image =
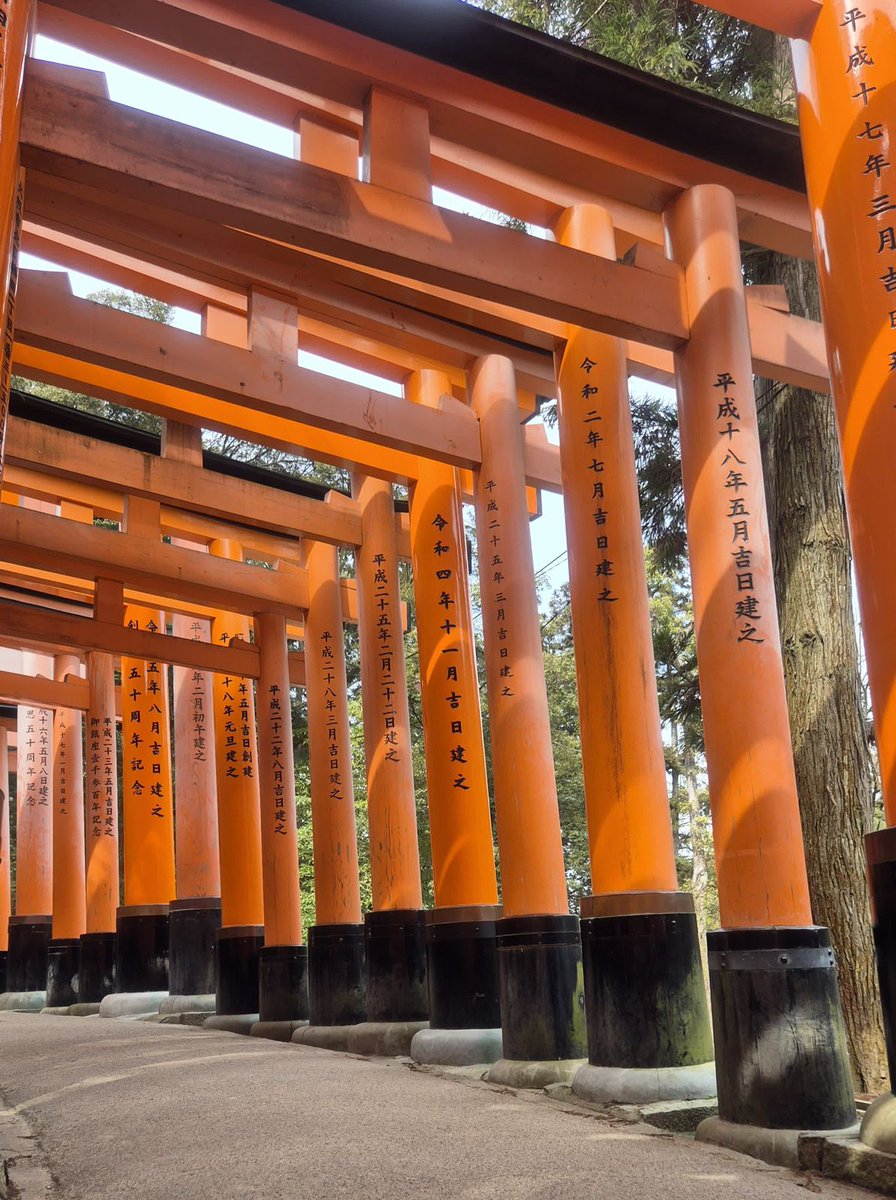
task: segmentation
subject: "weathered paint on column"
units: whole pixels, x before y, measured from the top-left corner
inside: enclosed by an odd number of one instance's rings
[[[0,477],[2,479],[15,321],[15,298],[21,230],[24,207],[24,173],[20,168],[19,136],[24,69],[35,9],[34,0],[0,0],[0,319],[2,323],[2,349],[0,359]]]
[[[535,914],[566,915],[568,906],[531,543],[529,535],[522,436],[513,367],[507,358],[491,356],[478,360],[471,375],[472,403],[481,423],[482,464],[476,480],[476,516],[497,829],[500,856],[504,917]]]
[[[52,737],[53,711],[30,706],[19,706],[17,724],[17,811],[16,834],[16,888],[15,915],[47,915],[52,913]],[[22,668],[25,675],[52,677],[51,659],[27,651],[22,653]]]
[[[53,916],[52,937],[56,939],[78,938],[86,930],[85,829],[82,733],[83,719],[80,711],[66,708],[56,708],[53,726]],[[81,665],[77,656],[57,655],[55,665],[55,679],[64,680],[67,675],[80,676]]]
[[[896,824],[896,642],[892,630],[896,596],[896,560],[892,552],[892,513],[896,495],[893,461],[896,448],[896,21],[891,0],[863,0],[857,6],[844,0],[826,0],[810,39],[792,43],[801,132],[827,346],[838,420],[850,530],[865,645],[887,823]]]
[[[174,742],[176,793],[176,854],[178,899],[214,897],[220,894],[220,873],[217,816],[217,788],[215,768],[212,678],[210,674],[196,669],[174,666]],[[172,618],[173,634],[178,637],[206,642],[211,638],[209,622],[196,617],[175,613]]]
[[[322,543],[307,543],[306,564],[310,597],[305,626],[305,659],[314,860],[315,912],[318,925],[358,923],[362,920],[351,753],[343,624],[337,547]]]
[[[114,933],[120,896],[118,814],[118,773],[117,768],[114,663],[112,655],[90,651],[86,659],[90,704],[87,714],[86,761],[87,818],[86,847],[87,862],[86,883],[86,933]]]
[[[297,840],[295,780],[288,654],[285,619],[276,613],[255,614],[254,621],[260,659],[257,689],[258,743],[258,765],[266,946],[297,946],[302,944],[301,909]]]
[[[457,471],[443,464],[428,461],[410,491],[410,528],[424,732],[435,901],[437,907],[497,904],[498,899],[470,601],[462,504]],[[451,388],[446,376],[427,370],[412,374],[405,388],[408,399],[433,408]]]
[[[0,727],[0,953],[8,949],[8,927],[11,914],[11,852],[9,802],[8,734],[5,728]]]
[[[558,373],[560,387],[559,428],[585,793],[593,892],[599,893],[678,890],[657,691],[628,389],[625,344],[610,336],[570,326]],[[615,260],[615,239],[610,214],[594,205],[579,205],[564,213],[555,230],[559,243]]]
[[[124,905],[129,906],[168,904],[175,897],[174,822],[167,667],[158,661],[121,657],[124,884]],[[130,605],[125,609],[125,622],[128,627],[155,633],[165,633],[164,615],[161,611]]]
[[[703,184],[684,193],[666,213],[670,251],[682,266],[691,321],[691,339],[676,356],[682,461],[698,657],[722,925],[726,927],[808,926],[812,924],[787,709],[752,374],[752,363],[734,197],[724,187]]]
[[[373,906],[374,911],[421,909],[422,900],[401,609],[399,593],[398,562],[391,484],[354,474],[351,490],[362,511],[362,544],[356,553],[362,676],[362,696],[364,723]]]
[[[215,674],[213,686],[222,920],[223,926],[261,926],[264,921],[258,779],[256,769],[256,729],[251,679]],[[245,616],[220,612],[213,617],[211,635],[213,643],[227,645],[234,638],[240,638],[248,645],[250,641],[249,622]],[[220,540],[210,544],[211,554],[242,562],[242,548],[234,541]]]

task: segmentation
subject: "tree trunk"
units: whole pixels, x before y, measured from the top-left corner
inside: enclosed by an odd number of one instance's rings
[[[836,949],[842,1004],[858,1091],[875,1093],[886,1089],[887,1070],[864,866],[863,835],[870,830],[873,813],[873,786],[852,594],[851,564],[834,409],[831,397],[758,380],[757,387],[774,564],[792,737],[814,919],[830,928]],[[793,313],[819,319],[814,267],[764,251],[749,258],[752,282],[786,284]]]
[[[707,926],[707,894],[709,879],[706,832],[701,825],[701,815],[695,763],[692,754],[688,753],[684,766],[685,803],[688,816],[692,854],[691,892],[693,896],[704,982],[708,988],[708,953],[706,940]]]

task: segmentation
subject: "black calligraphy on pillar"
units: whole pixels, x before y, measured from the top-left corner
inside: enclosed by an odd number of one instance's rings
[[[324,705],[326,720],[329,773],[328,777],[329,799],[336,802],[342,801],[344,797],[343,754],[349,749],[340,745],[337,693],[333,686],[336,681],[334,649],[335,638],[332,631],[326,630],[321,633],[320,659],[319,663],[321,679],[324,685]]]
[[[58,793],[54,797],[56,804],[58,816],[68,816],[68,715],[65,709],[58,709],[56,715],[58,737],[57,742],[56,775],[58,786]]]
[[[765,641],[757,624],[763,617],[758,599],[755,595],[753,561],[755,548],[751,543],[750,485],[743,468],[748,466],[748,452],[741,443],[741,419],[736,392],[738,385],[730,372],[719,372],[713,385],[717,392],[714,401],[718,434],[721,440],[721,470],[725,501],[725,513],[730,524],[732,567],[735,596],[734,615],[738,626],[737,643],[761,644]]]
[[[888,179],[893,166],[889,158],[890,132],[888,122],[874,120],[863,111],[874,103],[873,96],[879,91],[877,83],[879,66],[862,40],[863,30],[867,23],[867,14],[859,8],[848,7],[839,26],[848,31],[845,77],[851,98],[859,112],[855,168],[869,183],[870,203],[863,217],[872,223],[867,241],[875,253],[875,283],[885,330],[889,336],[884,343],[885,364],[888,372],[896,374],[896,193]]]
[[[42,807],[50,807],[50,768],[51,746],[51,723],[52,719],[50,711],[45,709],[39,709],[38,714],[38,805]]]
[[[507,618],[508,600],[507,582],[503,561],[491,565],[491,602],[495,605],[496,633],[498,644],[500,698],[507,699],[514,697],[513,672],[511,664],[510,645],[512,638],[512,630]],[[490,479],[481,485],[485,493],[487,547],[491,547],[494,555],[502,541],[500,531],[502,527],[500,517],[499,489],[495,479]],[[489,569],[480,567],[481,577],[488,579]],[[484,558],[486,547],[480,547],[480,562]]]
[[[91,787],[90,791],[89,828],[91,838],[114,837],[116,826],[116,751],[115,722],[113,717],[90,715],[87,742],[89,759]]]
[[[573,409],[577,414],[580,428],[574,436],[581,436],[587,449],[582,461],[585,465],[585,484],[591,505],[594,527],[592,551],[593,555],[595,597],[599,603],[615,603],[620,599],[614,584],[615,569],[612,557],[610,509],[612,498],[607,495],[606,464],[601,450],[605,440],[602,428],[604,417],[600,409],[600,389],[592,380],[592,373],[598,364],[586,355],[579,367],[578,395]]]
[[[131,789],[134,796],[145,797],[153,817],[164,820],[171,810],[165,811],[171,800],[168,791],[170,776],[166,765],[167,729],[168,714],[164,705],[165,693],[162,669],[157,661],[133,662],[129,664],[123,684],[128,689],[122,700],[130,700],[130,715],[131,733],[123,752],[131,754],[130,767],[133,774]],[[158,633],[160,628],[150,616],[144,627],[147,632]],[[140,629],[140,623],[135,620],[129,620],[128,628]]]
[[[208,734],[206,705],[207,691],[207,681],[204,673],[195,669],[191,672],[190,715],[192,730],[192,744],[194,761],[203,763],[207,761],[207,738]],[[190,626],[191,640],[205,641],[203,622],[193,621]]]
[[[372,557],[374,572],[374,609],[376,613],[376,635],[379,664],[378,682],[382,701],[382,713],[384,724],[385,761],[396,763],[401,762],[396,702],[396,682],[393,663],[395,654],[402,651],[396,645],[388,578],[388,563],[385,555],[378,553]]]
[[[455,525],[438,512],[431,523],[436,532],[432,553],[432,568],[439,593],[438,605],[444,618],[438,627],[443,636],[440,640],[440,653],[446,694],[444,698],[444,717],[451,739],[458,739],[456,745],[449,750],[449,760],[445,765],[454,789],[462,791],[471,790],[463,769],[467,762],[465,746],[461,740],[464,736],[463,715],[458,716],[465,696],[459,688],[469,686],[469,681],[460,679],[459,669],[463,661],[458,635],[457,612],[458,597],[455,570],[461,550],[457,543]],[[492,572],[499,570],[503,564],[498,542],[493,542],[490,555]]]
[[[274,834],[287,836],[287,788],[284,765],[284,735],[283,702],[289,705],[289,695],[282,697],[280,685],[272,684],[268,686],[267,713],[270,751],[272,760]],[[288,726],[291,736],[291,721]]]
[[[52,713],[45,709],[26,708],[24,713],[25,719],[23,745],[20,749],[20,756],[24,761],[23,775],[25,803],[26,808],[50,807],[50,774]]]

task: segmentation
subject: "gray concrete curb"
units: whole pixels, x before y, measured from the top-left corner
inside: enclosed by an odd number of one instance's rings
[[[503,1058],[496,1061],[485,1076],[489,1083],[525,1089],[543,1089],[552,1084],[570,1084],[578,1071],[585,1063],[583,1059],[532,1061],[513,1060]]]
[[[132,1018],[153,1014],[158,1014],[161,1003],[167,997],[168,992],[157,992],[125,993],[114,993],[106,996],[100,1003],[99,1014],[100,1018],[113,1018],[117,1017]]]
[[[696,1132],[696,1140],[734,1150],[771,1164],[798,1170],[814,1170],[826,1173],[824,1163],[827,1145],[831,1140],[858,1139],[859,1124],[847,1129],[823,1131],[772,1129],[735,1124],[716,1117],[710,1117],[700,1123]]]
[[[173,995],[169,994],[160,1002],[159,1011],[162,1015],[170,1015],[184,1013],[204,1012],[208,1014],[215,1014],[216,998],[214,994],[198,995]]]
[[[32,992],[7,992],[0,994],[0,1011],[32,1012],[39,1013],[46,1005],[46,991],[34,991]]]
[[[428,1028],[428,1022],[364,1022],[349,1028],[346,1049],[351,1053],[366,1056],[377,1056],[388,1057],[409,1055],[413,1038],[419,1031]]]
[[[207,1017],[203,1022],[203,1027],[210,1030],[227,1032],[249,1036],[253,1026],[259,1023],[259,1014],[242,1014],[212,1015]]]
[[[414,1035],[410,1048],[410,1055],[417,1062],[423,1065],[464,1066],[483,1065],[496,1062],[502,1056],[502,1029],[442,1029],[424,1028]]]
[[[352,1025],[322,1026],[312,1026],[308,1025],[294,1031],[291,1040],[294,1044],[308,1045],[316,1048],[339,1052],[348,1052],[349,1033],[356,1027]]]
[[[606,1067],[587,1064],[578,1071],[573,1081],[572,1090],[579,1097],[592,1103],[628,1103],[640,1105],[669,1101],[685,1101],[713,1099],[717,1094],[715,1064],[711,1061],[700,1065],[650,1069],[633,1069]]]
[[[284,1042],[291,1042],[295,1040],[294,1035],[297,1030],[307,1028],[308,1021],[260,1021],[253,1025],[249,1036]]]

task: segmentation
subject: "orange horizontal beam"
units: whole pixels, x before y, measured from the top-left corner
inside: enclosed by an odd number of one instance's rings
[[[88,89],[58,83],[58,72],[46,72],[32,59],[27,77],[21,140],[24,166],[143,199],[151,197],[161,207],[216,220],[297,246],[501,302],[575,324],[670,349],[680,346],[688,334],[677,279],[585,254],[311,166],[286,160],[208,133],[117,105]]]
[[[699,0],[705,6],[748,23],[756,25],[792,39],[808,37],[823,8],[823,0]]]

